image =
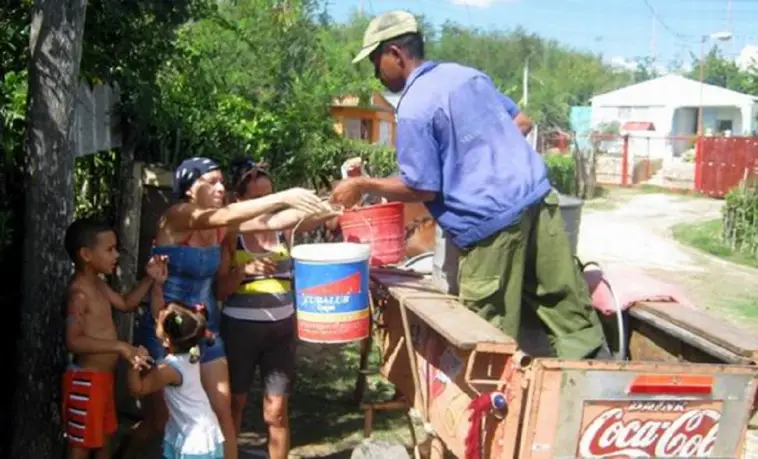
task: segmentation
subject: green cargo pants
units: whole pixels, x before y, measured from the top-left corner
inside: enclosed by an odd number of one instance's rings
[[[581,359],[596,351],[605,341],[599,318],[592,307],[587,285],[573,257],[559,206],[559,197],[553,190],[539,203],[527,209],[515,223],[472,247],[461,250],[459,269],[459,288],[461,301],[514,339],[519,340],[522,304],[533,309],[546,329],[551,344],[560,359]]]

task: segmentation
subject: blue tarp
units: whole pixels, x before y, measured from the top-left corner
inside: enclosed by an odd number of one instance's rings
[[[572,106],[570,109],[570,127],[576,138],[577,143],[580,149],[583,149],[591,147],[591,143],[589,139],[589,134],[591,131],[591,122],[592,106]]]

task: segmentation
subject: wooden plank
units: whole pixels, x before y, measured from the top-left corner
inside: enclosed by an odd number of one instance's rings
[[[120,147],[122,146],[121,120],[117,105],[120,99],[120,91],[117,85],[98,85],[92,86],[82,81],[78,86],[74,114],[74,122],[72,143],[75,157],[79,157]]]
[[[667,302],[645,302],[636,304],[633,308],[640,308],[703,337],[712,342],[738,355],[752,359],[758,359],[758,339],[754,336],[714,317],[705,312],[675,303]]]
[[[514,353],[517,346],[516,341],[458,302],[455,297],[439,293],[432,285],[428,279],[417,279],[406,276],[384,273],[372,273],[372,279],[387,290],[390,294],[454,346],[463,350],[470,350],[475,348],[477,344],[490,343],[513,346]]]

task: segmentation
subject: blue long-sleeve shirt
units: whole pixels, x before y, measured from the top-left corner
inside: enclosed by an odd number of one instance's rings
[[[451,63],[426,62],[411,74],[399,102],[396,144],[400,177],[408,187],[418,190],[436,192],[436,198],[426,204],[431,214],[459,247],[468,247],[492,235],[515,222],[526,208],[541,200],[551,189],[544,161],[530,146],[513,121],[515,104],[499,92],[489,77],[475,69]]]

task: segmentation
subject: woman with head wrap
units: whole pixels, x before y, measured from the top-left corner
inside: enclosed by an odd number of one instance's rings
[[[323,205],[315,193],[301,188],[295,188],[256,199],[237,202],[224,206],[225,191],[222,174],[217,164],[209,159],[196,157],[184,161],[176,170],[173,180],[173,193],[180,201],[169,208],[159,219],[153,253],[167,256],[169,275],[163,287],[164,302],[175,301],[190,305],[203,305],[208,314],[207,325],[210,332],[219,334],[220,316],[213,287],[221,257],[220,243],[224,239],[227,226],[232,226],[270,212],[289,207],[308,214],[322,212]],[[217,336],[212,345],[202,346],[200,359],[202,383],[218,418],[225,438],[223,455],[227,459],[237,459],[237,442],[231,412],[228,369],[222,340]],[[163,432],[169,414],[160,391],[143,399],[144,418],[133,434],[126,453],[126,457],[133,457],[146,442]],[[155,335],[155,317],[159,310],[144,315],[135,334],[135,344],[143,345],[157,362],[165,356],[164,344]]]

